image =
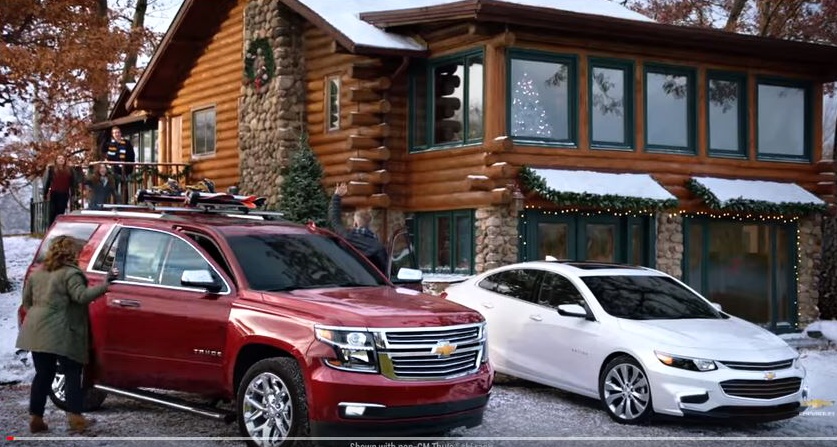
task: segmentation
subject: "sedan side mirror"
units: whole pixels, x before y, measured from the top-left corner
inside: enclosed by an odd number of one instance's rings
[[[559,315],[571,317],[582,318],[593,321],[594,319],[592,315],[582,306],[578,304],[561,304],[557,308]]]
[[[202,288],[213,293],[218,292],[222,289],[222,285],[212,274],[209,270],[184,270],[181,276],[181,285],[188,287]]]

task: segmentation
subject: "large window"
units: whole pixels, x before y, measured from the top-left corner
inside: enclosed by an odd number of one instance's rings
[[[205,109],[195,110],[192,114],[192,154],[195,156],[214,154],[216,149],[216,114],[215,107],[211,107]]]
[[[509,89],[509,131],[516,140],[550,143],[576,144],[577,100],[576,58],[516,50],[510,50]]]
[[[411,80],[411,147],[414,152],[438,147],[457,146],[481,142],[483,137],[483,71],[483,51],[479,51],[432,61],[415,66]]]
[[[694,70],[685,68],[664,66],[648,65],[645,71],[645,120],[646,148],[651,151],[695,153],[695,93]]]
[[[622,148],[629,149],[633,148],[633,64],[629,62],[590,58],[589,63],[589,77],[588,81],[589,101],[590,139],[592,147],[615,148]]]
[[[684,279],[688,284],[711,301],[721,304],[726,312],[753,322],[779,330],[792,328],[796,317],[796,288],[795,273],[796,251],[796,227],[792,224],[772,224],[689,218],[685,224],[686,245]]]
[[[414,223],[416,227],[417,252],[420,267],[423,271],[438,273],[469,273],[473,272],[474,248],[474,215],[472,210],[460,211],[417,214]]]
[[[808,85],[782,81],[760,80],[757,87],[757,145],[759,158],[771,158],[809,160],[811,135],[810,127],[811,113],[810,89]]]
[[[655,234],[651,219],[639,217],[555,215],[530,210],[527,214],[524,232],[526,243],[520,248],[524,260],[542,260],[549,256],[562,260],[573,260],[628,263],[653,267],[655,260]]]
[[[707,104],[707,121],[709,151],[710,155],[746,157],[747,125],[746,76],[737,74],[709,72],[707,76],[706,92]]]

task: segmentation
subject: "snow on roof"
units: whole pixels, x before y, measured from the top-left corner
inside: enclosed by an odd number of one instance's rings
[[[725,179],[706,177],[695,177],[692,179],[705,187],[716,197],[722,207],[726,206],[730,200],[740,199],[778,204],[786,203],[815,204],[825,204],[821,199],[794,183],[783,183],[757,180]]]
[[[580,194],[585,193],[597,195],[613,195],[617,196],[659,200],[677,200],[674,196],[665,189],[648,174],[618,174],[587,171],[548,169],[532,169],[532,171],[545,180],[547,187],[560,191]]]
[[[360,13],[390,11],[437,6],[461,1],[459,0],[393,0],[378,2],[366,0],[298,0],[305,6],[321,17],[357,45],[400,50],[426,50],[425,45],[411,38],[382,30],[360,19]],[[565,11],[639,21],[652,21],[651,19],[608,0],[497,0],[525,6],[539,7]]]

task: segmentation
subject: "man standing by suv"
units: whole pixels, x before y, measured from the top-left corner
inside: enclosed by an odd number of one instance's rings
[[[341,220],[341,199],[348,191],[348,186],[344,183],[337,184],[329,209],[329,221],[333,229],[348,241],[361,252],[383,273],[388,276],[387,267],[387,257],[386,250],[377,237],[369,228],[372,218],[370,210],[361,209],[356,210],[353,217],[353,228],[349,230],[345,228]]]

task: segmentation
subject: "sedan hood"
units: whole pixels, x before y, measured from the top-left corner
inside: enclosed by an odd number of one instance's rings
[[[784,348],[790,349],[786,342],[777,336],[762,328],[739,318],[732,317],[727,319],[688,319],[666,320],[632,320],[620,319],[619,324],[622,330],[638,335],[649,340],[666,346],[688,348],[699,350],[761,351]]]
[[[453,302],[434,296],[421,293],[408,289],[382,286],[384,287],[363,287],[296,290],[288,292],[264,293],[265,302],[283,306],[303,307],[305,311],[321,316],[323,323],[331,325],[377,328],[408,327],[432,327],[474,323],[483,321],[482,316],[477,312]]]

